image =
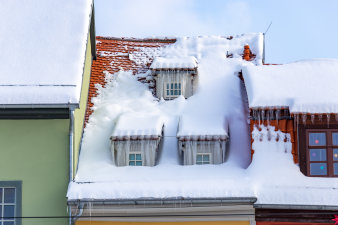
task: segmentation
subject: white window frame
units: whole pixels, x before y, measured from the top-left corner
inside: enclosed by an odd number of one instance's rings
[[[4,222],[14,222],[15,225],[21,225],[21,201],[22,195],[21,197],[22,187],[22,182],[20,181],[0,181],[1,198],[0,203],[1,209],[0,216],[0,220],[1,224],[4,224]],[[5,203],[5,198],[4,200],[5,193],[5,189],[14,189],[15,191],[14,196],[15,198],[13,203]],[[5,206],[14,206],[14,217],[12,218],[5,218],[4,211],[5,210]]]
[[[212,164],[212,154],[210,153],[197,153],[196,156],[196,163],[197,165],[201,165]],[[207,155],[209,156],[209,160],[208,163],[204,163],[203,159],[203,155],[204,156]],[[197,158],[198,156],[202,156],[202,161],[198,161]],[[202,163],[197,163],[200,162]],[[206,160],[205,162],[207,162]]]
[[[181,94],[182,96],[182,84],[180,82],[174,83],[167,82],[165,83],[164,84],[164,98],[167,99],[173,99],[179,97]],[[176,90],[178,94],[174,94],[174,93]],[[175,88],[175,84],[177,84],[177,88]],[[172,92],[173,94],[170,93]],[[172,89],[171,87],[172,85]]]
[[[143,166],[143,159],[142,161],[143,156],[141,152],[129,152],[128,155],[128,164],[126,165],[131,166]],[[135,155],[135,160],[130,160],[130,155],[133,155],[131,154]],[[141,160],[137,160],[136,157],[136,155],[141,155]],[[136,165],[136,162],[141,162],[141,165]],[[130,162],[134,162],[135,165],[130,165]]]

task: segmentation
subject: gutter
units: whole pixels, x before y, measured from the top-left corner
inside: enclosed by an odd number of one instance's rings
[[[161,205],[177,203],[198,204],[204,203],[205,204],[226,203],[230,204],[234,203],[239,204],[253,204],[257,201],[257,197],[241,197],[219,198],[187,198],[180,197],[176,198],[146,198],[124,199],[116,199],[98,200],[92,199],[72,200],[68,200],[68,205],[72,206],[73,205],[78,205],[82,203],[98,204],[103,205]]]
[[[23,108],[27,109],[31,109],[48,108],[71,108],[71,107],[75,108],[79,108],[79,103],[63,103],[61,104],[0,104],[0,109],[23,109]]]
[[[338,204],[337,206],[327,205],[297,205],[279,204],[254,204],[254,208],[265,209],[288,209],[311,210],[338,210]]]
[[[69,118],[70,122],[69,131],[69,182],[73,181],[73,159],[74,141],[74,137],[73,133],[74,129],[74,112],[75,108],[73,107],[69,107]],[[72,225],[73,223],[71,208],[69,210],[69,225]],[[82,215],[82,211],[83,211],[82,209],[81,213]]]

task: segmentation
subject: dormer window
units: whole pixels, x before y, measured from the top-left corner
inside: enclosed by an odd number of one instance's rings
[[[122,114],[116,124],[111,139],[111,150],[113,162],[117,166],[155,166],[157,160],[160,144],[162,140],[164,124],[162,118],[158,116],[144,115]]]
[[[197,61],[194,57],[172,58],[167,58],[159,57],[154,60],[151,66],[152,73],[155,78],[156,82],[156,95],[159,99],[163,98],[166,100],[170,100],[178,97],[182,95],[187,98],[193,95],[194,91],[197,87]]]

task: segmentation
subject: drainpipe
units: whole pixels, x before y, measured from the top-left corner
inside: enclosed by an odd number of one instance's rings
[[[69,109],[70,126],[69,127],[69,182],[72,182],[73,180],[73,162],[74,138],[73,134],[74,128],[74,107],[70,106]],[[69,207],[69,225],[72,225],[72,216],[71,207]]]
[[[79,210],[79,212],[73,217],[74,218],[70,217],[69,224],[70,225],[75,225],[77,219],[82,216],[84,208],[84,204],[86,203],[80,202],[77,206],[77,207]],[[70,214],[71,216],[71,205],[70,207]]]

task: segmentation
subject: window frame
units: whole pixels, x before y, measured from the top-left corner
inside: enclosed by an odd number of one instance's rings
[[[131,166],[143,166],[143,154],[140,152],[129,152],[128,155],[128,164],[126,165]],[[135,155],[135,160],[130,160],[130,155],[133,154]],[[136,160],[136,155],[141,155],[141,160]],[[140,161],[141,161],[141,165],[136,165],[136,162]],[[135,165],[130,165],[130,162],[135,162]]]
[[[336,176],[334,173],[334,165],[335,161],[333,159],[333,150],[334,148],[338,148],[338,145],[333,145],[333,141],[332,134],[334,133],[338,133],[338,128],[327,128],[319,127],[321,128],[316,127],[310,128],[312,127],[309,127],[305,128],[305,150],[306,166],[306,170],[307,176],[312,177],[338,177],[338,173]],[[326,141],[325,145],[315,146],[310,146],[309,141],[309,134],[312,133],[325,133],[326,137]],[[327,174],[325,175],[311,175],[310,166],[311,163],[326,163],[327,167]],[[326,149],[326,160],[322,161],[311,161],[310,158],[310,149]],[[338,161],[335,162],[338,163]]]
[[[164,92],[163,90],[164,95],[164,99],[169,100],[175,99],[176,98],[182,95],[182,83],[180,82],[170,83],[172,82],[164,82]],[[176,94],[171,95],[170,92],[171,91],[175,92],[173,91],[177,90],[180,94],[174,95]],[[177,84],[178,88],[175,88],[175,84]],[[173,85],[173,88],[171,88],[171,85]],[[169,89],[167,88],[168,86],[169,84]],[[167,94],[169,91],[169,95]]]
[[[4,190],[6,188],[15,188],[15,200],[13,204],[14,206],[15,204],[14,216],[13,220],[15,225],[21,225],[22,219],[21,221],[22,205],[22,181],[0,181],[0,189]],[[2,207],[2,211],[0,215],[0,221],[3,225],[3,222],[6,222],[5,219],[3,217],[4,207],[2,206],[7,205],[4,202],[3,195],[4,197],[4,191],[2,191],[2,201],[0,201],[0,204]],[[7,222],[11,222],[12,221],[7,221]]]
[[[210,153],[196,153],[196,165],[208,165],[213,164],[212,159],[212,154]],[[208,155],[209,157],[209,163],[203,163],[203,157],[204,155]],[[197,163],[197,157],[198,155],[202,155],[202,163],[200,164]]]

